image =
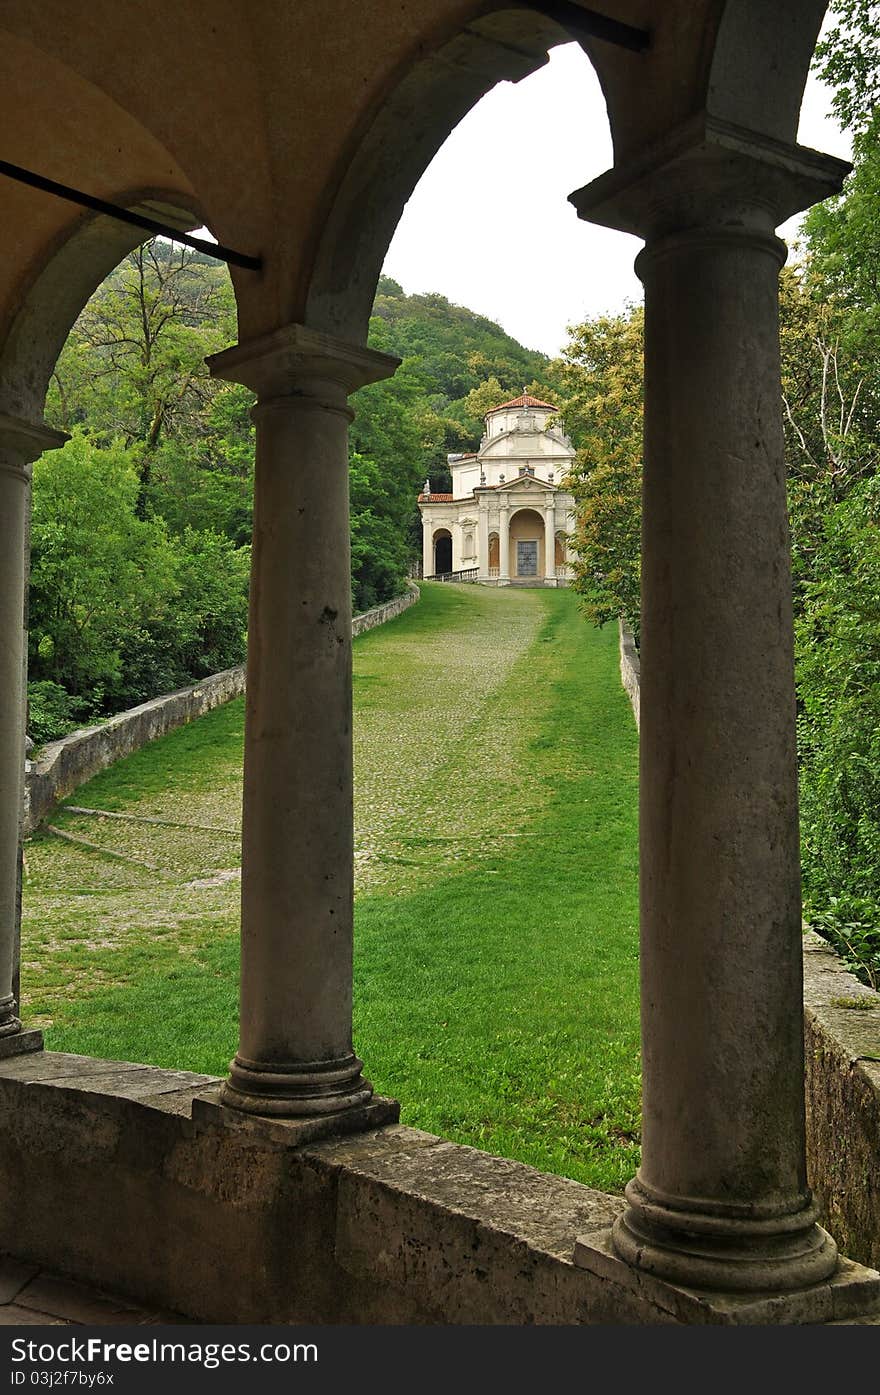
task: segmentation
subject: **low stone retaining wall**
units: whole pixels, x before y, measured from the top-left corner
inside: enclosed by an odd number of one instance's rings
[[[832,947],[813,932],[808,932],[804,944],[804,990],[805,1070],[808,1174],[825,1221],[843,1251],[851,1258],[876,1269],[880,1263],[880,997],[847,972]],[[640,711],[640,668],[632,637],[620,622],[621,678],[632,704],[638,726]]]
[[[619,623],[620,655],[620,670],[622,684],[629,697],[633,710],[637,727],[640,728],[640,660],[632,634],[621,619]]]
[[[136,751],[149,742],[201,716],[245,691],[245,668],[240,666],[211,676],[194,685],[157,698],[111,718],[99,726],[78,730],[60,740],[46,745],[38,759],[26,767],[23,816],[23,833],[30,834],[58,801],[66,797],[87,780],[119,759]],[[390,621],[419,600],[419,588],[408,581],[406,592],[385,604],[354,617],[352,627],[355,636]]]
[[[110,718],[100,726],[79,730],[58,741],[46,745],[39,758],[26,768],[23,819],[24,834],[32,832],[55,804],[87,780],[119,759],[140,749],[143,745],[173,729],[189,722],[242,693],[245,686],[245,668],[240,666],[211,676],[192,686],[157,698]]]
[[[404,593],[388,602],[353,617],[352,626],[352,633],[354,637],[385,623],[402,613],[420,599],[419,587],[407,580],[407,589]]]

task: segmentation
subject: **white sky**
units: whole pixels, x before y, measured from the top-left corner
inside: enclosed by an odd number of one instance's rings
[[[406,207],[386,258],[385,271],[411,293],[435,291],[496,321],[524,345],[555,355],[567,340],[566,325],[604,313],[618,313],[628,301],[641,300],[641,287],[631,267],[641,244],[638,239],[580,221],[566,197],[611,166],[612,155],[606,110],[592,65],[576,43],[553,49],[548,65],[518,84],[500,83],[464,118],[435,157]],[[846,159],[850,154],[849,141],[829,116],[830,94],[812,75],[806,89],[799,134],[800,143]],[[790,241],[796,234],[797,218],[780,230]]]

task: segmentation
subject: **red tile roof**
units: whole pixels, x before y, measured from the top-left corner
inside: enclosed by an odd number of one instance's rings
[[[432,493],[426,496],[423,492],[418,495],[418,502],[452,502],[454,498],[453,494],[449,493]]]
[[[536,398],[524,392],[518,397],[505,402],[489,410],[488,415],[501,410],[514,407],[535,407],[557,411],[558,409],[553,405]]]

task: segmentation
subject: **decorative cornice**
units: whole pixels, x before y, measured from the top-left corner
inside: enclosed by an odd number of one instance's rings
[[[67,434],[54,429],[41,422],[37,423],[0,412],[0,468],[15,474],[26,473],[25,467],[35,460],[45,451],[60,448],[70,438]]]
[[[262,401],[314,394],[315,384],[335,385],[347,395],[366,384],[392,376],[401,361],[396,357],[353,344],[299,324],[289,324],[265,335],[239,344],[205,359],[213,377],[247,385]]]
[[[724,226],[732,235],[739,229],[752,235],[770,231],[793,214],[839,191],[851,166],[846,162],[798,145],[792,145],[702,113],[675,128],[626,165],[615,167],[568,197],[581,218],[649,239],[692,228]]]

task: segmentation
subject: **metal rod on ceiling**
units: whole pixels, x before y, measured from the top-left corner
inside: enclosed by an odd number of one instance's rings
[[[651,38],[650,32],[611,18],[591,9],[584,8],[572,0],[529,0],[531,7],[555,20],[575,36],[579,34],[604,41],[635,52],[643,52],[650,46]]]
[[[182,243],[212,258],[250,270],[259,271],[262,267],[261,258],[248,255],[178,230],[171,225],[103,200],[8,162],[0,160],[0,174],[18,182],[149,232]]]

